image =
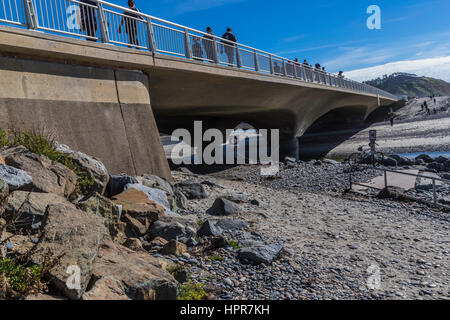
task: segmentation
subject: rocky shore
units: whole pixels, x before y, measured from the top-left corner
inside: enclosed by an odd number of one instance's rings
[[[450,283],[449,218],[445,212],[424,204],[369,197],[344,192],[348,185],[348,165],[330,160],[297,163],[290,161],[282,165],[278,176],[264,177],[259,175],[260,166],[242,166],[207,175],[195,174],[184,168],[172,172],[175,184],[149,174],[136,177],[109,173],[99,160],[59,144],[55,150],[67,160],[57,162],[21,146],[6,146],[0,150],[0,238],[2,264],[16,263],[25,268],[40,266],[39,281],[29,290],[22,291],[12,280],[1,293],[3,298],[38,299],[128,300],[157,299],[448,299]],[[355,171],[355,179],[364,182],[380,173],[374,170]],[[424,170],[433,170],[424,163],[417,164]],[[24,263],[24,256],[31,257]]]

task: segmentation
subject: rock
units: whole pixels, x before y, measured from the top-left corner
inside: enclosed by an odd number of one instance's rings
[[[448,159],[447,158],[443,156],[440,156],[438,157],[434,160],[435,162],[443,164],[447,162],[446,161],[450,160]]]
[[[448,180],[450,180],[450,174],[443,174],[442,178]]]
[[[237,203],[246,203],[250,202],[250,200],[246,194],[239,192],[235,192],[233,193],[229,193],[225,195],[222,195],[221,198]]]
[[[168,196],[170,195],[174,196],[174,191],[172,185],[166,180],[157,176],[147,174],[137,178],[138,182],[143,185],[147,187],[159,189],[165,191]]]
[[[397,161],[394,159],[389,157],[385,157],[384,159],[383,157],[382,165],[386,166],[390,166],[395,167],[398,165]]]
[[[335,160],[325,158],[324,160],[323,158],[323,162],[327,164],[335,165],[339,165],[341,163]]]
[[[248,228],[249,227],[243,220],[239,219],[221,219],[223,220],[218,220],[215,225],[219,227],[225,231],[230,231],[243,230]]]
[[[177,207],[181,209],[186,210],[187,208],[187,201],[188,201],[185,195],[178,189],[174,189],[174,195]]]
[[[82,296],[91,278],[92,266],[94,260],[97,255],[100,245],[107,231],[102,218],[96,216],[63,204],[49,206],[45,220],[44,235],[41,239],[37,247],[37,252],[33,259],[35,263],[42,264],[46,256],[46,252],[50,252],[52,259],[63,255],[55,267],[49,271],[50,280],[54,287],[71,299],[80,299]],[[65,283],[70,280],[69,276],[75,272],[79,267],[80,275],[80,287],[73,286],[69,287]]]
[[[97,194],[89,198],[78,203],[78,207],[82,210],[87,212],[98,216],[104,218],[105,225],[109,231],[109,235],[107,238],[122,244],[126,239],[125,230],[126,232],[126,223],[121,221],[120,221],[122,214],[122,206],[114,203],[109,199],[104,197],[99,194]]]
[[[161,248],[168,243],[168,241],[161,237],[157,237],[150,242],[150,243],[152,246],[161,247]]]
[[[4,164],[6,164],[4,159],[3,158],[1,154],[0,155],[0,164],[6,165]]]
[[[425,161],[421,159],[415,159],[415,165],[425,165]]]
[[[31,185],[22,186],[20,190],[38,192],[51,193],[67,197],[73,193],[77,184],[78,177],[73,171],[61,164],[51,160],[46,157],[31,152],[22,146],[3,149],[2,154],[5,160],[8,165],[26,172],[32,179]]]
[[[447,160],[444,164],[445,167],[447,171],[450,171],[450,160]]]
[[[103,163],[99,160],[95,158],[78,151],[72,151],[69,147],[65,145],[59,144],[56,149],[68,157],[81,171],[85,173],[88,178],[92,179],[93,185],[90,191],[93,193],[97,192],[101,195],[103,195],[106,189],[106,187],[109,181],[109,175],[107,170]]]
[[[315,160],[313,163],[314,166],[321,166],[323,164],[322,161],[318,160]]]
[[[416,162],[406,157],[402,157],[397,155],[390,155],[389,158],[391,158],[397,161],[397,164],[401,166],[409,166],[414,164]]]
[[[147,232],[150,226],[150,224],[148,220],[147,220],[143,223],[127,214],[123,215],[123,219],[127,224],[126,234],[130,237],[140,237],[144,236]]]
[[[14,244],[10,242],[7,242],[5,246],[8,252],[10,252],[14,250]]]
[[[170,211],[170,205],[166,194],[163,190],[147,187],[143,185],[137,184],[129,184],[125,186],[125,190],[134,189],[144,192],[149,200],[153,202],[155,202],[163,207],[164,207],[165,211]]]
[[[171,267],[174,265],[165,259],[159,259],[155,258],[143,251],[136,252],[122,246],[115,244],[110,241],[106,241],[100,248],[98,252],[98,257],[94,263],[92,274],[94,279],[101,279],[105,277],[112,277],[121,283],[127,296],[131,299],[136,300],[175,300],[179,293],[180,287],[178,282],[166,271],[169,266]]]
[[[7,182],[2,179],[0,179],[0,217],[2,216],[4,212],[8,202],[9,188]]]
[[[190,238],[195,237],[196,233],[196,229],[197,225],[189,219],[181,218],[175,218],[163,217],[163,218],[155,222],[151,225],[149,233],[152,239],[157,237],[161,237],[168,241],[172,240],[176,240],[184,242]]]
[[[145,225],[149,225],[153,222],[158,220],[165,215],[163,207],[157,203],[148,199],[147,195],[143,192],[133,188],[131,188],[113,197],[112,200],[115,205],[120,205],[122,208],[122,212],[124,215],[128,215],[138,220]]]
[[[164,246],[161,251],[162,254],[167,255],[174,255],[178,256],[186,252],[187,251],[187,247],[186,245],[175,240],[172,240],[167,243]]]
[[[32,182],[32,178],[24,171],[4,164],[0,164],[0,179],[4,180],[8,185],[10,191],[15,190],[26,187],[30,187]]]
[[[128,238],[123,244],[123,246],[132,250],[135,251],[143,250],[143,246],[141,241],[139,239],[135,238]]]
[[[198,183],[188,182],[185,182],[181,183],[176,183],[175,188],[182,192],[187,198],[188,200],[203,199],[207,198],[208,196],[202,184]]]
[[[217,249],[222,248],[228,247],[229,246],[228,242],[225,237],[220,236],[213,238],[211,241],[211,245],[212,247]]]
[[[444,164],[436,162],[432,162],[427,165],[427,168],[430,169],[435,170],[439,172],[441,171],[445,171],[445,167]]]
[[[77,208],[63,197],[55,194],[18,191],[14,191],[9,197],[8,203],[6,207],[6,213],[8,217],[17,214],[18,218],[14,226],[18,229],[31,230],[37,230],[40,228],[46,212],[47,207],[50,205],[62,204],[74,210]]]
[[[84,300],[101,300],[105,301],[105,300],[109,301],[114,300],[112,301],[123,300],[131,300],[126,294],[125,287],[123,284],[112,276],[105,276],[96,281],[92,289],[85,293],[82,298]]]
[[[421,184],[423,185],[418,185],[414,188],[417,190],[429,191],[433,189],[433,185],[431,184]]]
[[[194,247],[198,245],[198,243],[195,239],[195,238],[192,237],[190,238],[186,241],[186,245],[189,247]]]
[[[222,216],[227,216],[236,214],[240,212],[240,208],[237,205],[230,201],[226,199],[222,198],[217,198],[211,207],[207,211],[207,213],[211,215]]]
[[[422,160],[426,163],[430,163],[434,161],[429,155],[425,154],[422,154],[418,156],[414,159],[417,160]]]
[[[450,206],[450,197],[445,197],[440,199],[437,201],[441,204],[448,206]]]
[[[212,221],[208,220],[206,221],[205,221],[201,227],[197,232],[197,234],[199,237],[210,236],[217,236],[221,234],[222,234],[223,230],[219,227],[215,226],[215,225]]]
[[[296,164],[297,160],[295,158],[289,157],[285,157],[283,162],[287,164]]]
[[[118,175],[114,175],[114,174],[109,176],[109,182],[106,189],[107,194],[111,197],[121,193],[125,190],[125,186],[129,184],[137,184],[138,182],[136,178],[123,174]]]
[[[173,272],[173,276],[178,282],[182,284],[188,282],[189,278],[189,273],[186,269],[182,268],[184,269],[178,269]]]
[[[283,249],[283,245],[279,244],[272,244],[268,245],[263,245],[243,248],[238,251],[239,259],[246,259],[253,262],[258,264],[263,263],[269,265],[278,258],[281,253]]]

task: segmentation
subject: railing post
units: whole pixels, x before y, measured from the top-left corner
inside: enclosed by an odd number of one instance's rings
[[[282,72],[284,76],[287,76],[287,70],[286,63],[283,59],[282,62]]]
[[[147,19],[148,34],[149,50],[155,53],[156,51],[156,45],[154,36],[152,23],[150,18]]]
[[[273,60],[273,59],[271,55],[269,55],[270,68],[270,72],[273,76],[274,73]]]
[[[238,44],[235,44],[236,52],[236,58],[237,68],[241,68],[242,67],[242,63],[241,59],[240,52]]]
[[[191,59],[192,57],[192,49],[190,43],[190,41],[188,29],[184,29],[184,33],[185,47],[185,52],[186,58]]]
[[[214,47],[213,45],[214,53],[214,62],[217,64],[221,63],[220,62],[219,52],[218,47],[218,43],[216,39],[215,38],[211,41],[214,41]]]
[[[32,0],[23,0],[23,5],[25,13],[26,21],[28,29],[32,30],[37,28],[38,27],[37,18],[35,14],[34,6],[33,5]]]
[[[385,188],[386,190],[388,186],[387,177],[387,172],[388,171],[384,170],[384,180]]]
[[[295,63],[293,63],[293,76],[295,80],[297,77],[297,64]]]
[[[105,17],[103,9],[103,5],[102,3],[98,3],[98,15],[100,32],[101,40],[103,43],[107,43],[109,42],[108,27]]]
[[[254,59],[255,71],[259,71],[259,63],[258,59],[257,52],[258,51],[254,50]]]

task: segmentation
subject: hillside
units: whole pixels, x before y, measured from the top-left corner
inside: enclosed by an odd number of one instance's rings
[[[386,75],[380,78],[364,82],[368,84],[394,94],[399,95],[413,97],[424,97],[432,95],[441,96],[450,96],[450,84],[445,81],[427,77],[420,77],[414,74],[400,73],[395,73],[389,76]]]

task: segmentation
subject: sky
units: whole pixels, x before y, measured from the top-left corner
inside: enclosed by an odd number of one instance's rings
[[[215,35],[222,35],[228,26],[232,28],[239,42],[266,51],[288,58],[307,59],[310,64],[319,63],[332,73],[343,70],[360,82],[386,73],[416,71],[420,75],[432,76],[450,81],[450,59],[444,59],[450,56],[450,0],[318,0],[312,1],[282,0],[278,1],[268,0],[160,0],[144,1],[136,0],[138,8],[148,14],[201,30],[211,25]],[[378,5],[381,10],[381,30],[371,30],[367,28],[366,22],[370,15],[366,9],[371,5]],[[108,0],[114,3],[126,6],[127,0]],[[366,79],[363,75],[371,68]]]

